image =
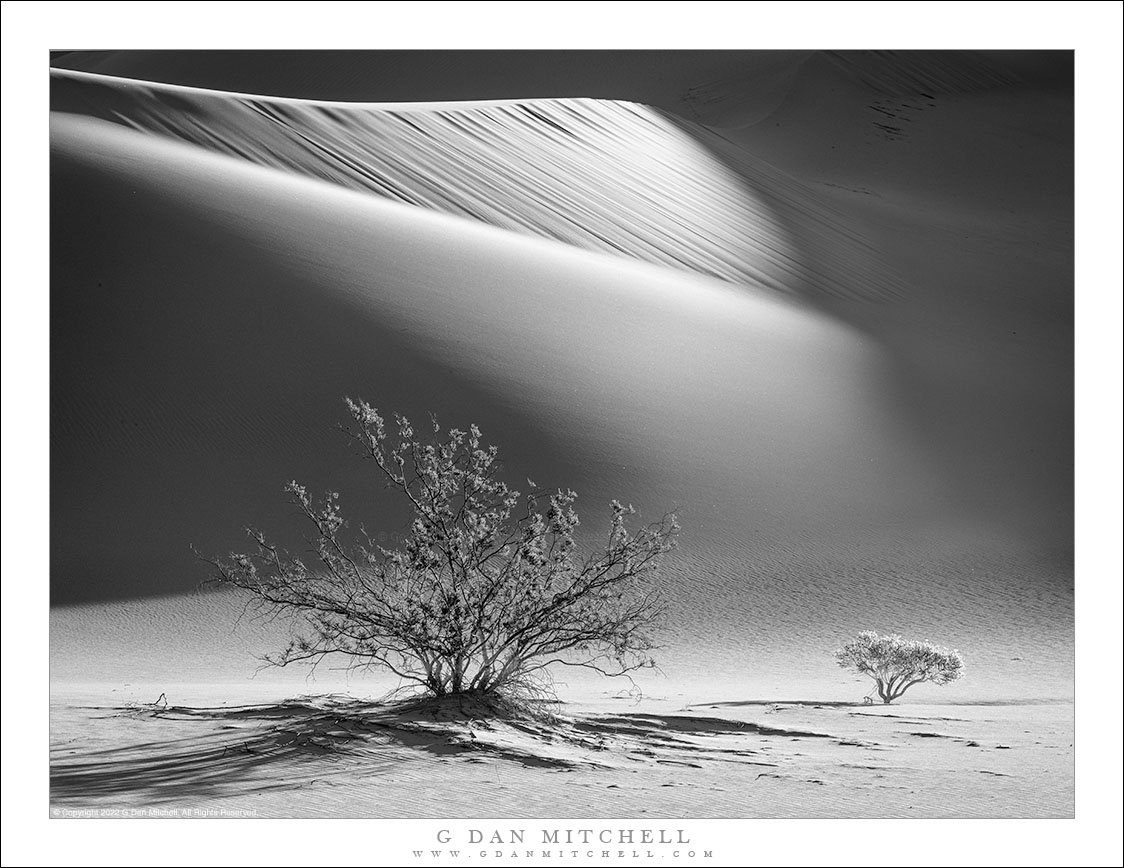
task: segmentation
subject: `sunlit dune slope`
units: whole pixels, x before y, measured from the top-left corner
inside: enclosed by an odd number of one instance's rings
[[[746,154],[732,164],[711,152],[720,140],[703,128],[653,108],[633,103],[580,99],[487,103],[362,105],[275,99],[196,90],[57,70],[52,73],[52,108],[95,117],[257,163],[509,229],[563,241],[585,249],[626,256],[788,294],[882,299],[894,296],[894,282],[873,248],[849,228],[844,214],[784,173]]]

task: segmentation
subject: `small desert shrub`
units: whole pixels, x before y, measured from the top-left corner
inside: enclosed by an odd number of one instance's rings
[[[957,680],[964,675],[964,664],[959,652],[934,645],[927,641],[906,640],[896,634],[883,636],[873,631],[865,631],[835,652],[835,658],[840,666],[868,676],[874,680],[879,696],[886,705],[900,697],[912,686],[926,681],[941,685]]]

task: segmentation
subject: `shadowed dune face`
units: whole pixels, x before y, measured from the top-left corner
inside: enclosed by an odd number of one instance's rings
[[[892,303],[876,305],[842,295],[810,294],[805,299],[863,330],[889,352],[896,375],[893,400],[919,449],[932,458],[961,496],[960,510],[989,525],[1003,524],[1031,540],[1065,549],[1072,546],[1074,390],[1074,112],[1071,52],[823,52],[806,59],[792,78],[785,102],[762,123],[722,131],[722,138],[699,139],[737,173],[746,151],[803,182],[812,195],[829,199],[858,244],[871,248],[893,289]],[[839,251],[803,242],[803,252],[838,272]]]

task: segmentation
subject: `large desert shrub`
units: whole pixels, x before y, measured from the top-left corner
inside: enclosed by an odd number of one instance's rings
[[[906,640],[896,634],[882,636],[871,630],[860,634],[834,653],[839,666],[868,676],[874,680],[879,696],[886,705],[903,695],[910,687],[926,681],[943,685],[961,678],[964,673],[964,664],[959,652],[934,645],[927,641]]]
[[[626,525],[634,510],[613,500],[605,535],[593,549],[584,552],[576,534],[579,523],[573,490],[517,492],[500,479],[497,447],[484,445],[479,428],[442,430],[435,420],[424,438],[403,417],[396,416],[393,435],[375,407],[347,400],[352,422],[346,428],[391,492],[409,506],[414,518],[402,546],[392,550],[375,544],[360,529],[347,527],[336,492],[317,503],[296,481],[287,486],[291,499],[313,528],[308,557],[288,554],[256,530],[248,531],[256,547],[250,552],[207,560],[214,567],[213,582],[246,591],[268,616],[290,616],[297,621],[296,639],[269,661],[281,666],[341,653],[357,664],[379,664],[435,696],[458,694],[510,696],[537,684],[550,664],[582,666],[616,677],[653,664],[651,630],[661,618],[665,607],[654,581],[662,556],[673,548],[678,527],[673,515],[633,531]]]

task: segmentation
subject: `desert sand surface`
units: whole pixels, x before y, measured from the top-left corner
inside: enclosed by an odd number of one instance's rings
[[[610,697],[538,710],[541,715],[506,719],[486,710],[405,709],[359,700],[348,694],[292,695],[281,701],[242,704],[253,691],[197,686],[181,693],[193,703],[86,705],[79,690],[55,698],[51,780],[52,808],[56,816],[196,816],[413,818],[540,817],[671,819],[774,818],[1064,817],[1072,815],[1072,707],[1062,704],[897,704],[887,707],[812,701],[714,701],[692,706],[667,696]],[[91,688],[88,701],[101,702],[106,693]]]
[[[683,58],[656,81],[641,60],[610,83],[590,65],[537,66],[512,93],[462,73],[364,91],[343,61],[299,90],[264,69],[180,59],[125,53],[66,54],[51,71],[51,809],[220,808],[261,816],[1060,817],[1073,816],[1073,93],[1064,58],[976,53],[791,52]],[[678,510],[682,543],[662,575],[673,607],[655,672],[631,686],[558,672],[556,719],[393,711],[376,701],[396,685],[380,674],[257,670],[257,656],[284,640],[282,627],[239,620],[240,600],[197,588],[207,574],[190,553],[238,550],[246,523],[299,542],[281,487],[290,479],[340,492],[344,510],[394,541],[409,516],[384,500],[337,431],[348,395],[411,417],[481,427],[517,480],[577,489],[584,527],[601,527],[610,497],[631,501],[646,518]],[[949,687],[920,686],[888,709],[861,704],[869,685],[835,667],[830,652],[861,629],[899,632],[961,649],[969,674]]]

